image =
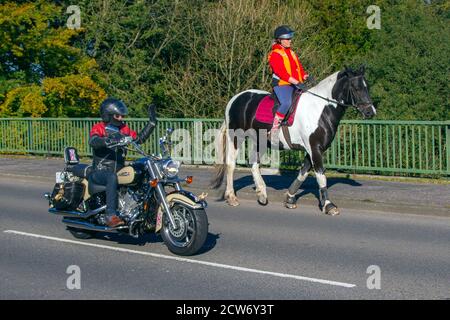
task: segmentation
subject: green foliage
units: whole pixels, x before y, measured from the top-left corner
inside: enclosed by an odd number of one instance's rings
[[[368,29],[366,21],[369,15],[366,13],[367,7],[375,3],[371,0],[312,0],[308,1],[312,8],[311,12],[317,21],[318,29],[317,37],[323,41],[323,45],[327,47],[325,51],[329,56],[334,70],[341,69],[346,64],[351,63],[352,57],[366,53],[372,46],[371,35],[372,31]]]
[[[160,105],[159,112],[163,116],[167,98],[167,88],[162,84],[164,80],[166,71],[170,67],[171,63],[186,55],[185,47],[180,41],[180,29],[188,18],[184,15],[189,6],[195,6],[196,1],[174,1],[170,0],[148,1],[114,1],[110,0],[98,1],[83,0],[78,2],[83,14],[82,26],[86,29],[86,33],[78,43],[81,48],[97,61],[101,72],[98,76],[98,83],[107,90],[109,96],[118,97],[128,104],[131,114],[137,117],[146,115],[147,105],[153,101]]]
[[[445,0],[424,1],[420,0],[220,0],[80,0],[75,3],[81,8],[81,30],[70,30],[65,25],[69,15],[65,9],[74,2],[68,0],[0,1],[0,116],[94,116],[101,100],[107,96],[114,96],[126,101],[133,117],[145,116],[147,105],[152,102],[158,104],[158,115],[166,117],[222,117],[226,103],[236,93],[251,88],[270,90],[270,72],[266,60],[270,47],[274,28],[281,24],[289,24],[297,31],[293,45],[307,71],[319,80],[347,65],[366,64],[372,97],[378,107],[378,119],[449,120],[449,2]],[[381,29],[368,29],[367,22],[369,5],[378,5],[381,10]],[[345,117],[359,117],[356,112],[350,110]]]
[[[314,26],[309,9],[305,3],[294,1],[280,3],[269,0],[251,0],[245,1],[225,0],[194,9],[189,14],[194,18],[184,27],[186,32],[181,35],[185,40],[183,42],[188,44],[190,54],[187,59],[178,63],[167,72],[166,84],[169,89],[173,115],[181,111],[184,116],[193,117],[223,117],[225,107],[230,98],[241,91],[254,88],[270,90],[271,76],[268,66],[267,58],[272,46],[274,28],[281,24],[289,24],[297,33],[293,45],[306,69],[319,77],[328,67],[327,62],[318,54],[320,50],[307,40],[314,35]]]
[[[315,16],[319,21],[319,36],[327,45],[326,51],[336,70],[346,65],[366,64],[368,70],[367,75],[371,88],[371,95],[378,109],[377,119],[414,120],[449,120],[449,83],[448,78],[450,62],[449,49],[449,1],[431,1],[431,5],[419,0],[386,0],[370,1],[348,0],[337,1],[329,0],[319,0],[311,2]],[[366,24],[369,14],[365,12],[367,7],[373,4],[380,6],[381,29],[369,29]],[[346,114],[346,118],[360,118],[356,112],[351,111]]]
[[[31,85],[25,85],[19,86],[9,91],[4,102],[0,106],[0,114],[7,116],[28,117],[38,117],[44,114],[47,110],[42,97],[39,86],[33,84]]]
[[[106,97],[106,93],[94,82],[88,76],[72,75],[68,75],[68,76],[56,78],[46,78],[43,83],[44,93],[44,101],[49,110],[44,116],[57,117],[84,117],[82,116],[94,117],[98,116],[99,105]]]
[[[79,49],[71,46],[69,42],[72,37],[77,35],[80,31],[63,28],[48,27],[60,15],[60,8],[44,1],[37,1],[20,5],[12,2],[7,2],[0,6],[0,27],[2,31],[0,35],[0,59],[3,75],[9,78],[14,78],[16,72],[21,71],[25,73],[25,81],[35,83],[47,76],[53,77],[63,75],[73,71],[76,64],[72,61],[79,59]]]
[[[72,45],[72,41],[84,31],[82,29],[76,30],[67,28],[60,23],[62,7],[45,1],[32,1],[8,2],[4,1],[0,6],[0,116],[31,116],[36,117],[53,115],[58,116],[89,116],[93,115],[92,109],[97,107],[99,99],[105,96],[104,91],[89,78],[95,72],[96,62],[87,56],[78,48]],[[59,83],[52,88],[58,88],[59,92],[49,91],[46,83]],[[53,98],[57,96],[57,101]]]
[[[450,43],[449,39],[450,31],[448,19],[438,14],[435,6],[418,5],[417,1],[411,0],[405,0],[399,4],[382,6],[382,29],[373,31],[372,37],[374,45],[372,50],[363,57],[369,64],[369,81],[373,83],[371,94],[377,105],[379,118],[399,120],[444,120],[449,119],[450,112],[449,97],[449,89]]]

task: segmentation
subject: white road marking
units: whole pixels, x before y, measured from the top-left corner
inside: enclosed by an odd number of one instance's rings
[[[122,248],[84,242],[48,236],[29,233],[13,230],[4,230],[5,233],[37,238],[72,244],[76,244],[86,246],[111,250],[116,251],[136,254],[158,258],[203,265],[232,270],[275,276],[276,277],[287,278],[318,283],[349,288],[357,287],[353,284],[333,281],[328,280],[295,275],[291,274],[280,273],[236,266],[217,263],[190,259],[154,253],[133,250]]]

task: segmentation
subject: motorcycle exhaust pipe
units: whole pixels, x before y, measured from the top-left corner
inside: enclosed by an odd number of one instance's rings
[[[64,217],[62,221],[64,223],[69,226],[74,227],[81,229],[93,231],[106,232],[116,233],[120,230],[129,228],[126,226],[122,226],[114,228],[113,228],[106,226],[102,226],[93,224],[86,221],[84,221],[72,219],[68,217]]]
[[[70,211],[58,210],[55,208],[51,208],[47,211],[50,213],[57,215],[80,218],[87,218],[97,214],[102,211],[106,209],[106,205],[105,205],[101,207],[93,210],[89,210],[88,212],[84,213],[76,211]]]

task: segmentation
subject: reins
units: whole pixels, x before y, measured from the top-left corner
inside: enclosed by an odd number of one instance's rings
[[[351,85],[349,85],[349,89],[347,93],[347,98],[350,93],[350,97],[352,101],[352,103],[351,105],[339,102],[335,100],[324,97],[314,93],[308,90],[303,90],[303,92],[306,92],[322,99],[325,100],[330,103],[335,103],[342,106],[347,107],[355,107],[354,100],[354,96],[353,91]],[[362,77],[360,74],[359,76],[355,76],[351,78],[348,78],[349,81],[354,78]]]
[[[355,105],[350,105],[338,102],[338,101],[321,96],[312,92],[308,90],[303,90],[303,92],[306,92],[322,99],[325,100],[330,103],[335,103],[339,105],[341,105],[347,107],[352,107]]]

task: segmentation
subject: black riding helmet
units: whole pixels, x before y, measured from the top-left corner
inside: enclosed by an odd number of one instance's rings
[[[277,39],[291,39],[294,35],[294,30],[292,30],[289,26],[285,25],[283,25],[278,27],[277,27],[274,32],[274,38]]]
[[[118,99],[114,98],[106,98],[102,103],[100,107],[100,114],[103,121],[108,124],[112,124],[118,126],[122,125],[122,121],[117,120],[112,116],[115,115],[120,115],[124,116],[128,114],[128,110],[125,104],[125,103]]]

